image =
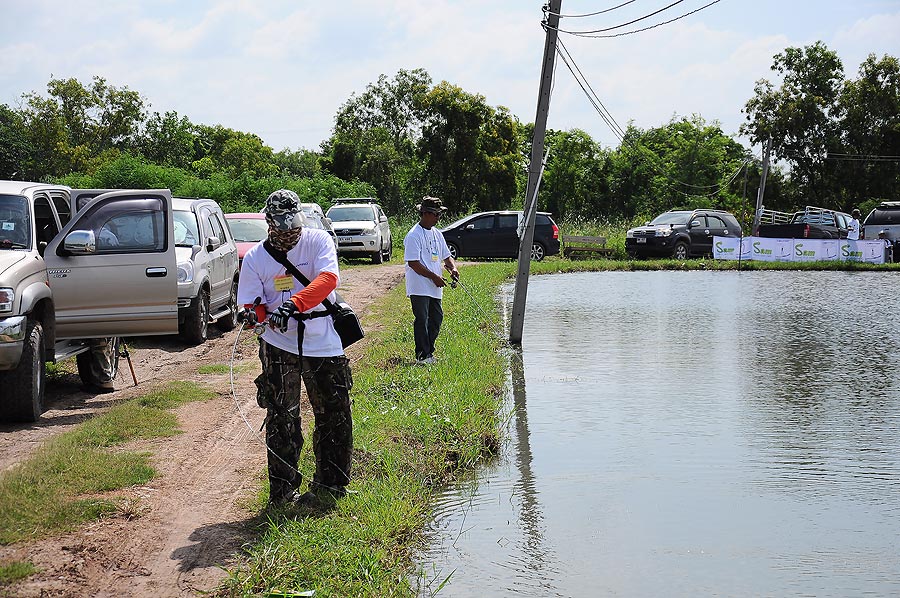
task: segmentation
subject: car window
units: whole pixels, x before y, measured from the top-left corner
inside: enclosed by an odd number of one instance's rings
[[[716,216],[711,215],[707,215],[707,219],[709,228],[723,229],[727,228],[726,224],[723,220]]]
[[[228,241],[225,231],[218,214],[212,211],[209,218],[209,222],[212,229],[213,236],[215,236],[219,239],[221,243],[227,243]]]
[[[550,219],[547,215],[541,214],[536,214],[536,225],[551,225],[552,223]]]
[[[0,248],[22,248],[31,245],[31,231],[28,204],[25,197],[16,195],[0,195]]]
[[[514,214],[503,214],[498,216],[498,228],[508,229],[511,228],[517,228],[518,224],[518,216]]]
[[[373,208],[368,206],[334,206],[328,212],[328,217],[335,221],[371,221],[375,220]]]
[[[97,211],[89,221],[96,234],[98,253],[115,253],[137,251],[164,251],[165,243],[165,223],[162,211],[133,211],[121,213],[101,209]]]
[[[698,214],[699,215],[695,215],[691,221],[691,226],[695,227],[704,228],[708,228],[706,221],[706,217]]]
[[[467,226],[471,225],[477,230],[485,230],[492,229],[494,225],[494,216],[492,215],[477,218],[470,222]]]
[[[900,209],[886,209],[876,208],[867,217],[865,221],[865,225],[889,225],[900,224]]]
[[[666,224],[686,225],[689,221],[691,214],[687,212],[667,212],[657,217],[650,222],[651,225]]]
[[[200,235],[198,229],[197,221],[194,213],[190,211],[179,211],[173,211],[175,231],[175,238],[176,246],[185,246],[190,247],[199,243]]]
[[[229,225],[236,242],[257,242],[266,238],[268,233],[268,226],[265,220],[260,218],[229,218]]]

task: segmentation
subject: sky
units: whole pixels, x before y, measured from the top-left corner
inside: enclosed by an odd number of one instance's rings
[[[175,111],[198,124],[217,125],[256,134],[275,150],[316,149],[330,136],[338,109],[353,93],[360,94],[382,74],[391,79],[400,69],[424,68],[436,83],[444,81],[485,97],[490,106],[505,106],[523,122],[534,122],[546,34],[541,26],[543,0],[220,0],[0,0],[0,103],[18,107],[24,92],[45,93],[49,79],[74,77],[87,85],[96,74],[112,85],[139,91],[153,112]],[[623,128],[629,123],[644,129],[666,124],[671,118],[698,114],[708,122],[718,121],[726,134],[736,136],[745,117],[741,111],[759,79],[779,80],[770,67],[775,53],[821,41],[838,55],[851,79],[868,54],[900,56],[900,0],[720,0],[700,11],[643,32],[610,38],[589,38],[563,33],[559,37],[605,107]],[[563,63],[557,62],[547,127],[558,130],[581,129],[609,148],[619,141],[601,119]],[[625,5],[591,17],[564,16],[559,29],[581,31],[613,28],[663,8],[677,0],[562,0],[562,15],[579,15]],[[708,4],[712,0],[684,0],[657,15],[607,33],[626,32],[679,17]]]

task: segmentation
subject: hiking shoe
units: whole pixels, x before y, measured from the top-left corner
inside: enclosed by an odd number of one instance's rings
[[[437,359],[433,356],[429,356],[423,360],[423,363],[427,365],[435,364]]]

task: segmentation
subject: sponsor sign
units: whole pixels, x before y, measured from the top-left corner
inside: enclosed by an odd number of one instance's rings
[[[713,242],[713,255],[714,259],[733,260],[737,259],[748,260],[793,262],[816,261],[860,261],[877,264],[884,263],[884,248],[881,240],[864,240],[858,241],[823,239],[786,239],[751,237],[741,239],[715,236]]]

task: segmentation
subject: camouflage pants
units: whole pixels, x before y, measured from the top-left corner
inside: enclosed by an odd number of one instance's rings
[[[271,501],[278,501],[298,489],[303,477],[297,470],[299,456],[304,442],[300,418],[301,377],[306,388],[314,414],[313,448],[317,467],[310,487],[322,485],[342,489],[349,483],[352,448],[352,423],[350,393],[352,386],[352,376],[348,360],[345,356],[327,357],[302,357],[302,368],[299,355],[278,349],[261,340],[259,354],[263,371],[256,379],[258,404],[267,409],[265,425]]]

